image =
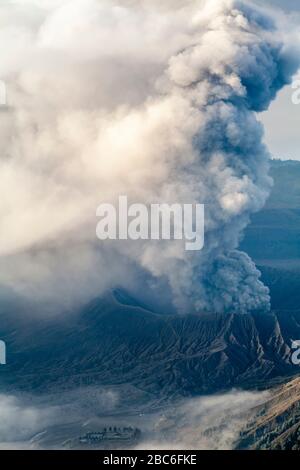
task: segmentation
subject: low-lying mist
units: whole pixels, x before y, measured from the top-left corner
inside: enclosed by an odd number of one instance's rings
[[[247,423],[251,409],[266,400],[270,394],[266,392],[260,393],[240,391],[233,391],[227,394],[184,399],[163,404],[156,402],[131,405],[130,410],[126,404],[125,393],[111,389],[87,388],[44,397],[0,394],[0,448],[31,448],[35,449],[52,448],[80,448],[79,437],[90,431],[96,431],[109,426],[125,427],[129,426],[138,428],[141,432],[141,438],[138,443],[131,445],[137,449],[232,449],[237,442],[241,431]],[[114,443],[116,449],[119,445]]]

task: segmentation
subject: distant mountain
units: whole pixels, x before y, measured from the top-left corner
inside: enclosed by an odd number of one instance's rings
[[[248,253],[255,261],[261,271],[264,283],[270,287],[273,309],[288,310],[300,308],[300,180],[300,161],[288,161],[272,160],[271,173],[274,180],[274,186],[270,197],[264,209],[258,213],[252,216],[252,221],[247,229],[240,248]]]
[[[274,186],[269,199],[264,209],[258,213],[253,215],[251,224],[248,227],[244,239],[241,244],[241,249],[245,251],[261,265],[267,264],[277,266],[292,267],[300,264],[300,162],[292,161],[283,162],[279,161],[272,161],[271,174],[274,180]],[[286,261],[286,266],[283,262]]]

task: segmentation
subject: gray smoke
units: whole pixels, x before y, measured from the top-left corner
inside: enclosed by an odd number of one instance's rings
[[[252,261],[237,249],[250,215],[262,207],[270,191],[271,181],[268,175],[268,152],[263,143],[263,130],[255,115],[267,108],[280,89],[290,81],[297,65],[273,19],[247,2],[231,0],[209,0],[169,3],[162,8],[160,2],[79,0],[35,1],[17,0],[0,6],[0,37],[3,47],[0,63],[0,75],[7,84],[10,109],[0,114],[0,135],[2,146],[0,161],[0,182],[1,186],[0,281],[3,287],[22,295],[65,308],[88,300],[115,285],[134,286],[143,271],[157,284],[166,283],[170,286],[175,305],[180,310],[247,312],[251,309],[269,309],[269,293]],[[95,235],[96,209],[101,202],[116,203],[120,194],[127,194],[130,201],[141,203],[163,202],[168,203],[198,202],[206,205],[206,232],[205,249],[195,255],[185,251],[183,243],[98,242]]]

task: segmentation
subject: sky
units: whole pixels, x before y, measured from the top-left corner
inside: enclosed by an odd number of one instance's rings
[[[288,11],[289,10],[296,10],[300,11],[300,7],[299,0],[266,0],[268,1],[263,0],[259,0],[258,3],[267,3],[281,7]]]
[[[265,139],[271,153],[274,158],[287,159],[295,159],[300,161],[300,134],[299,129],[300,109],[300,105],[293,104],[292,97],[294,91],[290,85],[283,90],[279,94],[276,101],[274,101],[268,111],[261,116],[262,121],[265,127]],[[258,0],[257,3],[264,5],[269,4],[279,6],[289,13],[300,12],[300,0]]]

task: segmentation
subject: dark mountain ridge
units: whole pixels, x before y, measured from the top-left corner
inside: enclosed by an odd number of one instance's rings
[[[112,293],[99,300],[93,302],[83,310],[79,319],[70,320],[62,326],[50,320],[33,325],[30,333],[18,335],[12,326],[6,331],[0,329],[0,335],[9,345],[9,358],[7,366],[1,369],[2,386],[16,388],[20,390],[43,392],[89,385],[110,385],[131,384],[145,392],[159,396],[182,396],[212,393],[236,387],[255,387],[266,386],[275,380],[299,373],[299,367],[290,364],[292,339],[300,338],[300,312],[241,315],[189,315],[183,316],[155,314],[140,307],[120,303]]]

